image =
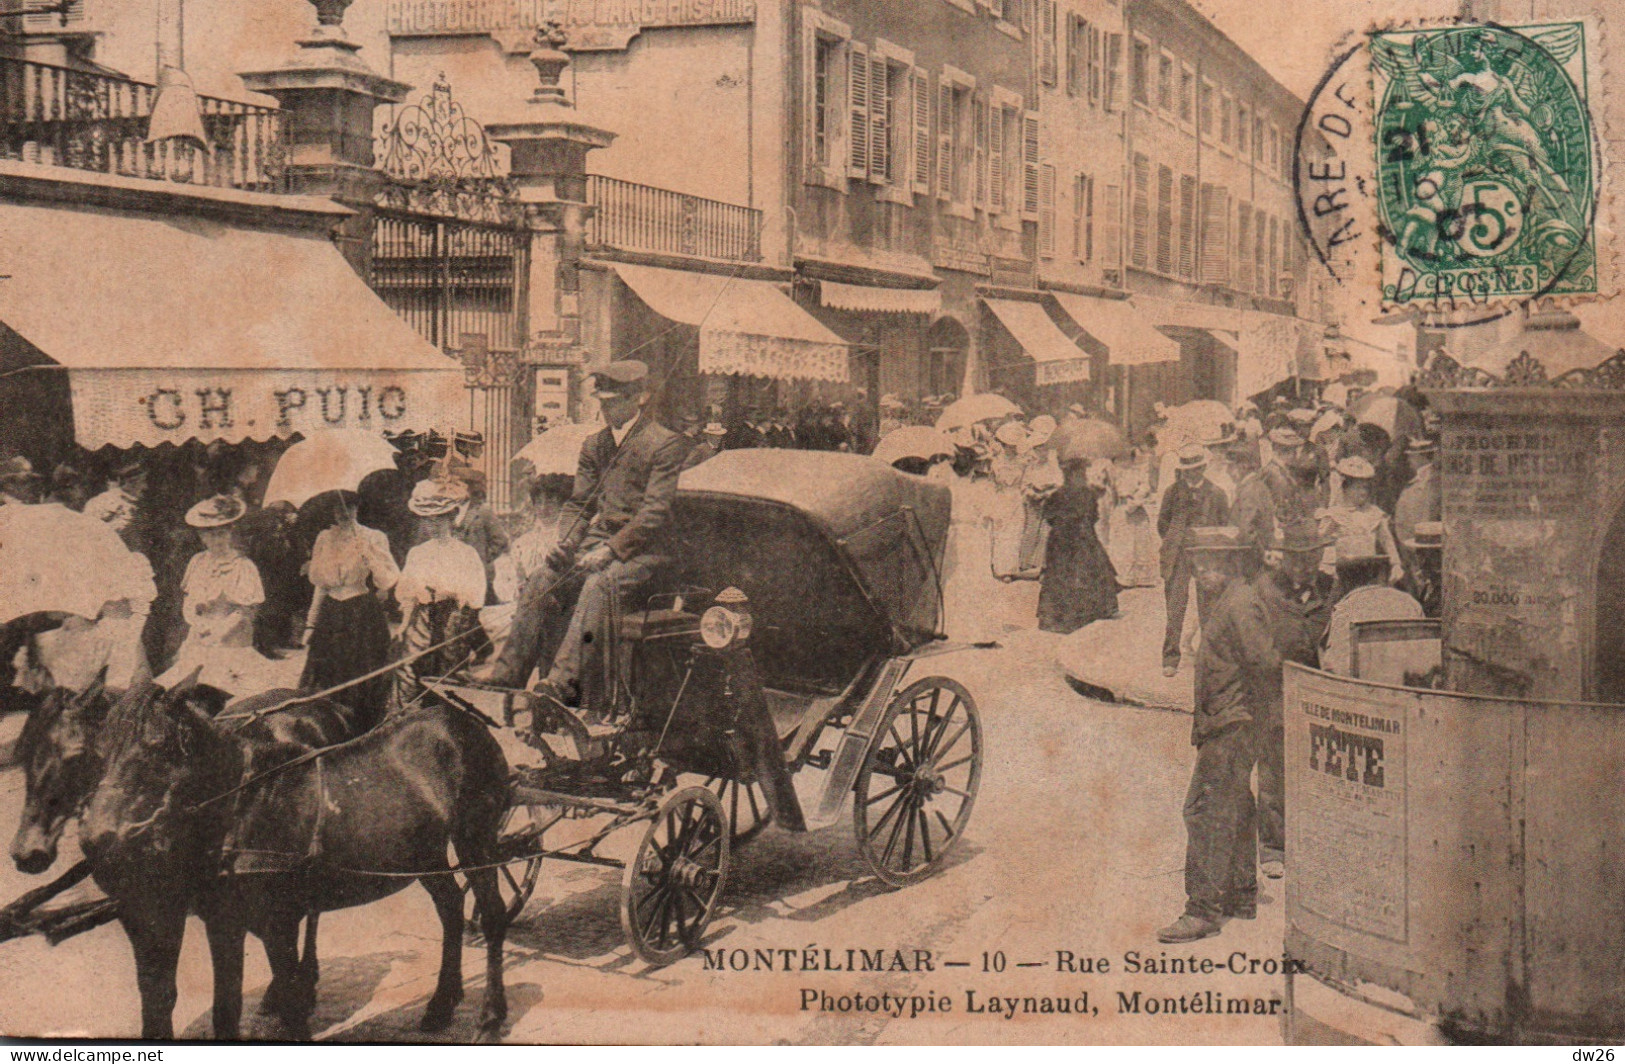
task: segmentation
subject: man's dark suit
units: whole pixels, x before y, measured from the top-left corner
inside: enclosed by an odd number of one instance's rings
[[[596,680],[600,670],[596,650],[603,642],[596,637],[583,646],[583,632],[601,633],[609,619],[612,590],[625,598],[644,585],[667,560],[663,535],[670,516],[680,470],[691,443],[643,413],[618,446],[609,427],[588,438],[583,445],[574,490],[560,517],[560,549],[568,564],[603,544],[615,555],[609,565],[594,573],[546,568],[531,577],[521,592],[512,631],[491,679],[494,684],[521,687],[545,652],[553,660],[552,678],[565,684]]]
[[[1189,589],[1194,576],[1194,565],[1186,549],[1191,528],[1226,524],[1229,518],[1229,504],[1222,490],[1205,476],[1194,488],[1178,478],[1165,494],[1158,514],[1158,531],[1161,538],[1160,570],[1164,580],[1166,612],[1165,636],[1162,651],[1162,662],[1165,667],[1177,667],[1181,659],[1181,638],[1189,600]],[[1197,612],[1199,630],[1210,612],[1207,594],[1198,585]]]

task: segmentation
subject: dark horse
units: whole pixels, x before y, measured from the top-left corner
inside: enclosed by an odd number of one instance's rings
[[[429,891],[441,920],[443,937],[440,978],[422,1021],[423,1030],[444,1030],[462,996],[463,897],[446,858],[449,842],[472,885],[487,946],[487,992],[481,1016],[481,1037],[496,1038],[507,1015],[501,956],[507,918],[496,887],[497,833],[507,806],[507,765],[499,747],[481,722],[444,704],[423,705],[395,714],[361,737],[311,757],[289,761],[263,779],[251,780],[250,746],[211,718],[195,687],[184,684],[121,703],[109,717],[106,771],[82,822],[82,842],[98,884],[119,902],[121,919],[136,958],[145,1038],[171,1038],[179,948],[188,910],[203,916],[214,960],[214,1031],[217,1038],[235,1038],[240,1017],[243,932],[252,931],[265,942],[275,984],[297,987],[276,1004],[281,1018],[295,1037],[308,1037],[316,987],[302,979],[296,951],[298,922],[303,915],[366,904],[395,893],[416,879]]]
[[[67,823],[81,812],[102,778],[106,744],[98,739],[114,702],[99,679],[82,693],[58,687],[43,693],[26,723],[15,749],[25,775],[25,805],[10,851],[16,867],[26,874],[41,874],[55,863],[59,841]],[[284,703],[298,694],[290,690],[275,690],[238,701],[221,721],[241,727],[240,736],[251,746],[250,763],[259,772],[305,752],[344,742],[356,734],[355,712],[343,703],[325,699],[300,702],[255,720],[255,711]],[[306,926],[299,984],[313,984],[319,973],[316,949],[317,917],[312,912]],[[214,688],[196,687],[194,700],[209,712],[219,714],[228,697]],[[265,995],[263,1009],[273,1012],[289,984],[275,980]],[[147,685],[123,696],[140,699],[159,689]]]

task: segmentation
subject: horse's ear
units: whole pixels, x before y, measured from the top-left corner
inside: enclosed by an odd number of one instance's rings
[[[184,699],[189,695],[192,689],[198,685],[200,675],[204,667],[200,665],[184,678],[168,689],[168,694],[174,699]]]
[[[179,696],[179,701],[192,711],[207,719],[212,724],[213,718],[217,717],[232,697],[229,693],[209,685],[197,683]]]

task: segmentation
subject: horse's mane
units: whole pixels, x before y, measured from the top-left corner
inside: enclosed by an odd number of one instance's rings
[[[54,688],[45,695],[28,715],[13,751],[16,761],[25,764],[30,761],[39,745],[71,707],[80,717],[82,725],[96,725],[107,712],[109,701],[104,690],[77,692],[64,688]]]

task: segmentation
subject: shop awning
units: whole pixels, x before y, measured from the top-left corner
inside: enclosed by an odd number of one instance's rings
[[[1052,292],[1058,303],[1079,327],[1107,347],[1109,364],[1114,365],[1138,365],[1163,362],[1178,362],[1181,357],[1181,348],[1177,342],[1157,330],[1149,316],[1126,301],[1099,298],[1061,292]]]
[[[671,321],[699,328],[699,373],[738,374],[771,378],[845,382],[848,377],[848,348],[840,337],[813,318],[773,284],[733,277],[617,263],[613,268],[627,286],[656,313]]]
[[[1300,372],[1300,353],[1303,348],[1303,330],[1298,319],[1274,314],[1245,312],[1237,348],[1236,391],[1237,398],[1253,396]]]
[[[250,230],[196,218],[174,219],[36,206],[3,205],[0,213],[0,320],[68,374],[76,439],[87,448],[222,440],[266,439],[332,427],[423,430],[454,427],[464,400],[463,367],[422,339],[365,285],[330,241],[322,237]]]
[[[854,285],[828,281],[819,281],[820,299],[823,306],[847,311],[935,315],[941,312],[941,294],[935,289],[901,289]]]
[[[1042,385],[1089,380],[1090,376],[1090,356],[1082,350],[1059,329],[1040,303],[1007,300],[987,299],[985,303],[1036,364],[1036,383]]]

